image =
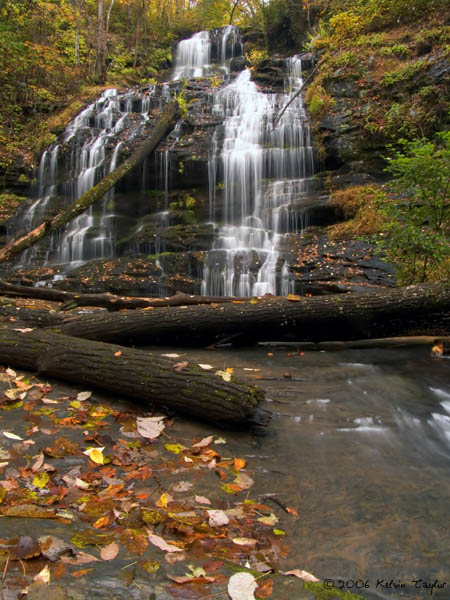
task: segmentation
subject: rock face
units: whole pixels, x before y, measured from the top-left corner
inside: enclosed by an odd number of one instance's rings
[[[32,226],[67,202],[72,201],[129,155],[134,147],[150,130],[153,117],[168,99],[177,94],[185,112],[175,129],[148,160],[123,179],[99,206],[80,217],[65,231],[26,253],[8,276],[9,281],[30,283],[38,281],[65,289],[97,292],[110,291],[121,294],[169,295],[179,291],[196,294],[201,293],[207,255],[220,234],[217,223],[226,214],[223,165],[214,159],[225,142],[224,115],[213,101],[213,96],[246,66],[240,40],[230,28],[211,31],[206,71],[208,76],[143,87],[122,93],[110,89],[82,112],[42,157],[34,197],[21,207],[11,225],[16,233],[24,226]],[[334,223],[336,216],[319,186],[297,187],[286,180],[290,200],[281,217],[289,222],[276,249],[277,255],[272,267],[277,280],[288,277],[290,292],[315,294],[395,284],[392,272],[373,253],[369,245],[356,242],[345,244],[328,243],[317,227]],[[327,169],[352,168],[365,159],[352,105],[362,95],[353,78],[340,77],[330,81],[330,90],[338,99],[334,111],[320,119],[318,130],[327,154],[324,164]],[[252,78],[264,94],[280,97],[286,87],[286,58],[274,57],[263,61],[252,71]],[[261,268],[261,259],[256,251],[245,256],[250,276]],[[311,70],[315,61],[310,54],[301,58],[303,70]],[[275,147],[275,155],[286,150],[286,145],[267,138],[266,144]],[[191,49],[186,48],[190,70],[200,68],[190,56]],[[374,159],[373,146],[364,167]],[[211,176],[211,168],[218,169],[214,180]]]

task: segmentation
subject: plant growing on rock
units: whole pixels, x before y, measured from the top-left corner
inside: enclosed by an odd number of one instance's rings
[[[388,159],[389,165],[386,170],[395,177],[391,185],[393,197],[379,204],[379,210],[383,217],[382,231],[377,240],[378,245],[389,261],[396,265],[399,281],[404,284],[409,284],[444,278],[450,274],[450,132],[440,132],[436,143],[424,140],[402,141],[402,149],[397,151]]]

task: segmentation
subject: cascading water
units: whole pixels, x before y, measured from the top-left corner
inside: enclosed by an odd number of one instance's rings
[[[144,93],[128,92],[120,94],[114,89],[106,90],[97,101],[86,108],[69,124],[60,140],[43,153],[38,171],[37,198],[19,221],[29,230],[38,224],[44,216],[54,211],[55,204],[69,205],[77,200],[103,177],[116,167],[122,144],[118,139],[119,134],[124,130],[129,141],[142,132],[148,119],[148,112],[153,101],[157,103],[165,101],[164,94],[158,99],[154,98],[154,87]],[[114,253],[114,190],[105,195],[101,208],[90,207],[87,212],[74,219],[63,231],[52,236],[44,257],[39,257],[47,264],[68,264],[75,265],[91,259],[111,257]],[[22,255],[21,264],[29,264],[38,258],[38,251],[33,247]]]
[[[232,59],[243,55],[243,49],[239,33],[236,27],[229,25],[219,30],[207,31],[202,31],[185,40],[181,41],[177,46],[174,71],[172,81],[210,76],[219,71],[228,76]]]
[[[58,140],[42,156],[38,174],[37,198],[27,210],[17,214],[14,236],[22,226],[30,230],[46,216],[75,201],[115,167],[123,151],[151,130],[150,110],[163,104],[182,87],[180,80],[222,74],[226,84],[211,93],[211,82],[199,80],[188,83],[186,89],[194,101],[187,120],[179,122],[152,162],[145,163],[142,174],[127,182],[125,187],[108,193],[100,206],[92,207],[44,243],[22,254],[21,266],[33,264],[63,265],[63,273],[88,260],[133,254],[157,255],[179,251],[178,231],[184,231],[173,206],[180,206],[179,195],[186,192],[170,188],[173,180],[179,188],[185,189],[186,183],[180,179],[183,157],[195,162],[194,152],[184,149],[196,136],[204,141],[204,161],[208,151],[207,172],[209,188],[209,224],[201,235],[210,237],[214,226],[218,234],[195,277],[203,270],[202,293],[210,295],[237,295],[287,294],[291,289],[287,257],[289,234],[302,228],[302,200],[313,187],[313,157],[308,126],[301,98],[295,98],[279,120],[278,115],[301,84],[301,58],[295,57],[286,60],[286,85],[284,93],[263,93],[251,79],[249,69],[243,69],[245,60],[239,31],[232,26],[196,34],[178,45],[172,82],[122,93],[110,89],[76,117]],[[205,244],[200,236],[198,246],[188,247],[188,251],[204,250]],[[238,76],[232,79],[232,73],[241,70]]]
[[[276,124],[277,116],[301,84],[301,58],[294,57],[287,60],[288,90],[283,94],[263,94],[250,79],[250,70],[245,70],[231,83],[214,95],[214,113],[224,118],[224,140],[221,150],[216,150],[210,160],[210,216],[215,221],[217,213],[222,212],[222,221],[215,244],[205,260],[202,294],[246,296],[269,293],[286,295],[289,291],[289,271],[281,251],[285,234],[295,231],[297,219],[295,204],[304,194],[312,189],[313,155],[308,125],[301,97],[294,99]],[[219,165],[223,172],[223,192],[219,199],[216,190],[216,170]]]

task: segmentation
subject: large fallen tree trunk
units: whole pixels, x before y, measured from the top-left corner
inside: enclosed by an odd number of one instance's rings
[[[60,331],[69,335],[91,339],[127,344],[210,345],[225,338],[233,338],[243,344],[261,341],[290,339],[316,342],[326,340],[346,340],[427,333],[433,335],[446,335],[450,326],[450,284],[424,284],[405,288],[380,290],[367,293],[342,294],[298,299],[294,301],[284,298],[266,298],[248,302],[179,308],[161,308],[149,311],[140,311],[94,314],[80,317],[62,325]]]
[[[35,330],[22,333],[3,323],[0,327],[0,362],[4,365],[33,370],[39,373],[74,383],[86,385],[136,399],[145,404],[183,413],[192,417],[221,425],[246,426],[250,424],[266,425],[271,414],[258,406],[264,396],[264,392],[234,378],[228,383],[219,376],[206,372],[198,366],[154,357],[147,352],[105,343],[85,340],[47,331]]]
[[[106,308],[111,311],[127,309],[167,306],[176,306],[232,302],[235,298],[202,296],[179,293],[169,297],[157,298],[117,296],[112,294],[85,294],[48,288],[17,285],[12,285],[0,279],[0,295],[11,297],[40,299],[49,301],[64,302],[62,309],[80,306],[94,306]]]
[[[175,123],[179,114],[178,101],[173,101],[166,108],[162,114],[157,120],[151,134],[135,151],[130,157],[72,204],[53,217],[45,219],[39,226],[19,238],[8,243],[0,252],[0,262],[7,261],[33,245],[53,231],[57,230],[84,212],[94,203],[102,198],[122,177],[136,166],[149,155]]]

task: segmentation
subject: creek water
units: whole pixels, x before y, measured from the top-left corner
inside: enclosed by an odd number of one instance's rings
[[[287,532],[285,540],[291,549],[290,556],[280,562],[280,569],[304,568],[323,580],[331,579],[366,598],[424,600],[431,597],[429,589],[417,588],[414,581],[447,583],[446,587],[433,591],[432,597],[438,600],[448,600],[450,552],[447,529],[450,516],[450,361],[430,357],[428,348],[349,350],[337,352],[296,352],[292,348],[261,348],[219,351],[149,348],[153,356],[176,351],[184,361],[212,364],[216,368],[232,367],[236,376],[261,377],[256,382],[267,391],[267,406],[273,411],[274,417],[264,433],[222,431],[211,426],[178,418],[170,431],[171,436],[181,442],[213,433],[225,437],[227,444],[220,449],[223,456],[240,456],[247,461],[248,472],[255,482],[248,495],[271,505],[280,520],[279,527]],[[96,563],[95,580],[86,583],[96,598],[115,597],[149,598],[149,581],[141,577],[136,583],[142,588],[124,588],[116,573],[126,561],[122,563]],[[67,538],[61,525],[30,520],[26,534],[34,536],[33,529]],[[23,520],[5,518],[2,522],[2,538],[22,532]],[[277,600],[312,598],[289,589],[277,591]],[[298,519],[284,512],[268,496],[298,510]],[[156,600],[166,600],[163,575],[156,589]],[[362,581],[369,586],[362,590],[355,589]],[[72,580],[71,587],[82,584]],[[57,384],[56,391],[65,387]]]

